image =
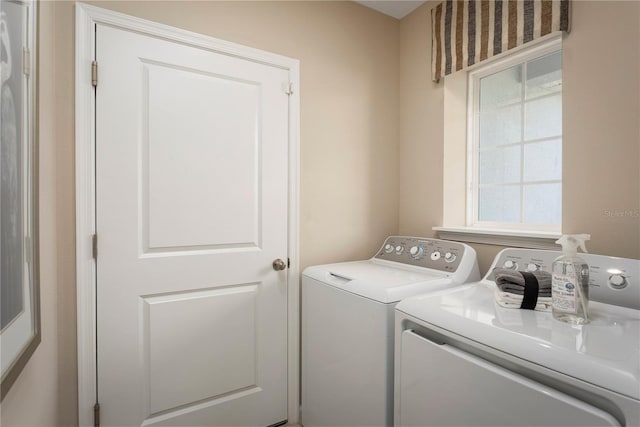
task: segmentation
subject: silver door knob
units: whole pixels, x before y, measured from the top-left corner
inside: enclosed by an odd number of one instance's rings
[[[272,265],[274,270],[279,271],[284,270],[287,266],[285,262],[281,259],[277,259],[275,260],[274,260]]]

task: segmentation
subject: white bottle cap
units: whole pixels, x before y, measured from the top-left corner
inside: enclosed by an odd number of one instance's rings
[[[578,245],[582,250],[583,252],[587,253],[585,245],[585,241],[590,240],[590,234],[576,234],[574,235],[564,235],[558,240],[554,243],[561,245],[564,253],[569,255],[578,253],[577,252]]]

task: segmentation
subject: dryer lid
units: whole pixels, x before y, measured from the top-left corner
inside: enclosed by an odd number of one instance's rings
[[[339,289],[359,295],[383,303],[394,303],[407,297],[445,288],[453,284],[453,280],[445,273],[427,269],[415,269],[392,266],[388,264],[382,264],[369,260],[323,265],[309,267],[304,271],[303,275]]]
[[[498,306],[494,300],[495,284],[488,280],[425,296],[418,296],[402,300],[395,309],[424,322],[426,326],[433,325],[503,352],[612,391],[640,400],[640,310],[595,302],[591,302],[589,307],[590,323],[582,326],[571,325],[554,319],[551,313],[517,309],[508,309]]]

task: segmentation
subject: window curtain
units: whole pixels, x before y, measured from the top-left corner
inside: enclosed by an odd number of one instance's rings
[[[466,68],[501,53],[551,33],[559,31],[569,31],[569,0],[448,0],[432,8],[432,80],[438,82],[441,77]]]

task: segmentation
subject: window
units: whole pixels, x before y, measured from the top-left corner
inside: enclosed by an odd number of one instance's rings
[[[469,154],[467,220],[468,225],[484,228],[505,228],[547,231],[559,231],[561,226],[562,176],[562,77],[560,40],[556,40],[523,50],[504,59],[480,67],[469,73],[469,102],[468,150]]]

